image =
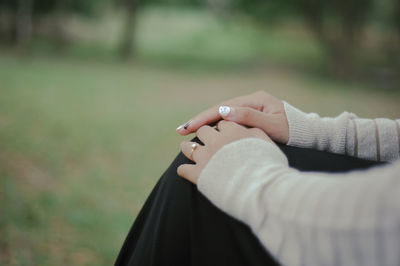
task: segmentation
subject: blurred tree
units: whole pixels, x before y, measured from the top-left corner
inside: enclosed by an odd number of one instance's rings
[[[201,6],[201,0],[146,0],[142,1],[136,0],[114,0],[117,6],[124,9],[125,15],[125,19],[122,31],[122,34],[119,46],[119,56],[123,59],[128,59],[132,58],[135,54],[135,28],[137,15],[139,8],[148,5],[173,6],[183,7],[184,6]]]
[[[110,0],[87,0],[83,1],[79,0],[0,0],[0,40],[9,42],[13,45],[17,45],[21,47],[25,47],[29,45],[35,31],[35,27],[40,27],[37,23],[41,18],[46,17],[53,20],[51,24],[53,28],[51,39],[52,37],[59,44],[65,43],[66,37],[64,34],[63,27],[67,18],[71,13],[75,13],[87,16],[93,15],[99,7]]]
[[[398,74],[400,74],[400,0],[397,0],[396,3],[394,11],[395,22],[397,34],[397,48],[398,46],[397,53],[397,60]]]
[[[241,0],[231,0],[230,8],[235,12],[238,12],[246,14],[263,23],[277,23],[288,20],[294,16],[298,13],[293,2],[291,2],[295,0],[271,0],[267,1],[263,0],[255,0],[251,1]],[[212,1],[217,2],[220,0],[209,0]]]
[[[123,59],[131,59],[134,54],[134,33],[136,21],[136,17],[138,8],[139,0],[115,0],[117,5],[125,9],[125,22],[123,28],[120,44],[119,51],[120,57]]]
[[[16,3],[15,1],[7,0],[0,0],[0,38],[3,42],[7,42],[15,43],[15,33],[16,15],[15,11],[16,7]]]
[[[30,43],[32,37],[33,19],[33,0],[18,0],[16,14],[16,39],[17,45],[24,48],[25,47]]]
[[[68,41],[68,37],[66,35],[64,27],[64,24],[68,17],[68,14],[72,11],[71,6],[71,0],[56,0],[55,2],[54,15],[55,13],[54,19],[54,23],[53,34],[56,45],[57,43],[57,48],[59,51],[63,51]]]
[[[400,35],[400,0],[397,0],[396,4],[395,13],[398,34]]]
[[[307,26],[315,36],[319,42],[324,48],[329,58],[334,71],[342,75],[347,75],[353,73],[353,67],[354,51],[356,50],[358,37],[362,34],[365,25],[369,17],[368,16],[373,7],[373,0],[287,0],[283,1],[279,0],[271,0],[267,1],[259,0],[250,1],[242,0],[231,0],[231,7],[237,12],[242,12],[264,23],[279,22],[300,19],[304,21]]]
[[[326,50],[332,64],[333,71],[343,76],[352,75],[354,71],[354,53],[357,48],[357,39],[362,34],[370,12],[373,6],[373,0],[332,0],[328,1],[308,0],[298,0],[298,9],[309,27]]]

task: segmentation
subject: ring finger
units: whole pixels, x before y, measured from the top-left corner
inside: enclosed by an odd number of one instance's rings
[[[195,142],[185,141],[184,140],[181,144],[181,149],[184,155],[189,159],[195,162],[197,161],[197,158],[199,151],[203,146]]]

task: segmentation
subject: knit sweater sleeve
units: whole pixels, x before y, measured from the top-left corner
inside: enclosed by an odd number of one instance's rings
[[[318,115],[314,113],[305,113],[285,102],[283,102],[288,120],[289,128],[289,138],[288,145],[307,148],[312,148],[340,154],[344,154],[365,159],[381,161],[393,161],[399,158],[400,154],[400,120],[392,120],[383,118],[371,119],[365,119],[359,118],[354,114],[345,112],[334,118],[326,117],[322,118]]]
[[[283,265],[372,265],[400,265],[400,192],[400,163],[397,163],[363,172],[355,172],[344,174],[328,174],[299,172],[288,167],[286,156],[273,144],[254,138],[247,138],[229,144],[220,149],[210,160],[202,171],[198,181],[198,189],[217,206],[232,216],[246,223],[268,251]]]

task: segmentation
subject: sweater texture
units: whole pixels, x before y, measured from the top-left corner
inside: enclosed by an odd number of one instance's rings
[[[392,162],[387,165],[367,170],[336,174],[300,172],[289,167],[286,157],[274,144],[255,138],[242,139],[224,146],[212,157],[201,173],[198,182],[198,189],[218,207],[233,217],[246,223],[268,251],[283,265],[357,265],[370,266],[400,265],[400,162],[399,158],[400,144],[400,120],[380,119],[362,119],[351,113],[345,112],[334,118],[322,118],[315,114],[306,114],[285,102],[284,105],[289,124],[290,135],[288,145],[321,150],[363,158]]]

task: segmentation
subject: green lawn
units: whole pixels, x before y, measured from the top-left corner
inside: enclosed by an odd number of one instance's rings
[[[35,56],[22,58],[4,52],[0,53],[0,265],[112,265],[134,219],[152,188],[179,150],[179,142],[184,139],[175,133],[175,128],[200,111],[225,99],[259,90],[264,90],[307,111],[316,111],[324,115],[336,115],[345,109],[363,116],[380,117],[378,116],[398,117],[400,112],[400,94],[315,77],[281,67],[287,63],[294,66],[300,62],[321,62],[320,53],[313,43],[304,36],[287,32],[262,35],[234,25],[221,25],[209,19],[204,23],[204,16],[197,17],[190,13],[183,20],[174,20],[174,14],[150,19],[144,18],[138,28],[138,51],[141,59],[136,63],[119,63],[105,58],[111,55],[105,47],[92,46],[90,41],[72,47],[67,53],[70,57]],[[84,56],[93,48],[96,56],[100,53],[98,49],[109,54],[100,61]],[[154,33],[162,23],[166,28]],[[168,35],[168,26],[173,29]]]

